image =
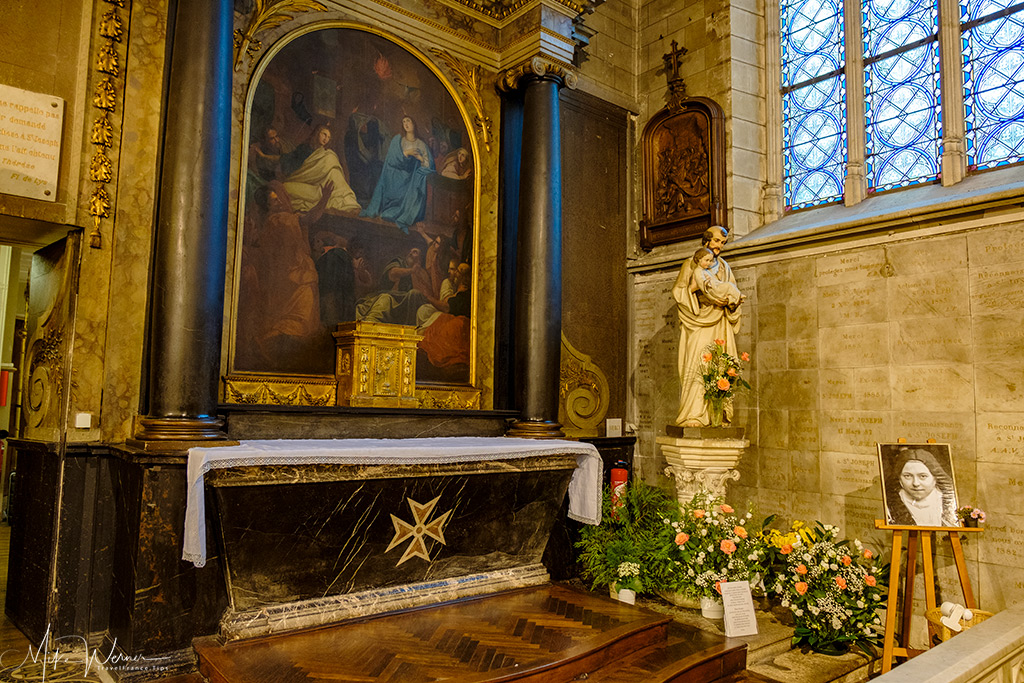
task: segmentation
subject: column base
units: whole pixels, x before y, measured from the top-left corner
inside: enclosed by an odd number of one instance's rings
[[[140,417],[136,419],[134,438],[130,440],[129,445],[147,449],[172,449],[179,450],[186,447],[184,442],[195,442],[205,445],[211,445],[206,442],[227,442],[227,436],[224,430],[224,420],[218,417],[210,418],[166,418]]]
[[[516,420],[511,426],[509,430],[506,434],[507,437],[516,438],[550,439],[557,438],[566,438],[565,434],[561,429],[561,425],[557,422],[552,421],[530,420]]]

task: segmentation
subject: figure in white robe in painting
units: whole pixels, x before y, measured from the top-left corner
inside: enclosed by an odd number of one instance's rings
[[[716,287],[708,287],[703,275],[698,273],[696,280],[705,282],[705,288],[691,289],[696,270],[703,270],[691,259],[687,259],[683,264],[672,291],[681,325],[678,362],[678,370],[681,382],[680,408],[675,423],[681,426],[708,426],[710,420],[704,396],[704,387],[698,372],[704,350],[716,340],[724,340],[724,350],[733,356],[737,355],[735,336],[740,327],[740,302],[730,303],[729,298],[716,294]],[[735,288],[737,284],[730,267],[719,255],[728,238],[728,232],[722,226],[712,226],[703,234],[702,243],[715,257],[707,270],[711,279]],[[725,413],[726,422],[732,418],[732,405],[727,403]]]
[[[333,186],[333,191],[327,202],[326,209],[341,212],[349,212],[361,210],[356,197],[346,179],[337,154],[327,147],[331,139],[331,131],[325,126],[320,125],[314,132],[313,140],[318,145],[294,172],[285,179],[284,187],[291,198],[293,211],[306,212],[316,205],[320,199],[320,187],[330,180]]]

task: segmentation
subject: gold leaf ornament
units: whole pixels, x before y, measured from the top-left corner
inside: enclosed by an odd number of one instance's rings
[[[236,71],[240,68],[243,54],[251,58],[262,49],[262,43],[256,38],[257,34],[273,29],[294,18],[296,14],[315,11],[320,12],[328,11],[326,6],[315,0],[255,0],[253,12],[245,29],[239,29],[235,31],[235,52],[234,67]]]

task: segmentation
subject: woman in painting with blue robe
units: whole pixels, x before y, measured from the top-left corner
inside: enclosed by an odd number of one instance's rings
[[[403,133],[395,136],[389,145],[381,174],[370,202],[360,215],[366,217],[378,217],[395,222],[403,232],[408,233],[410,226],[424,218],[426,206],[428,176],[435,172],[433,157],[425,142],[418,137],[415,122],[407,115],[402,121]]]

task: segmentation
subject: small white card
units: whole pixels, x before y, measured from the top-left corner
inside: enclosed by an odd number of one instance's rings
[[[725,613],[724,618],[725,636],[730,637],[756,635],[758,630],[750,586],[747,581],[737,581],[735,582],[724,582],[720,584]]]
[[[622,418],[608,418],[606,421],[606,437],[622,437]]]

